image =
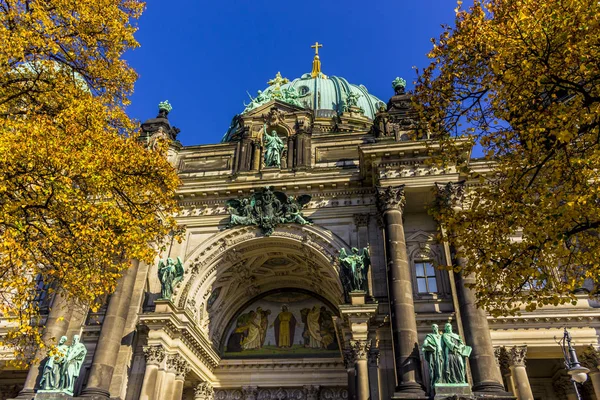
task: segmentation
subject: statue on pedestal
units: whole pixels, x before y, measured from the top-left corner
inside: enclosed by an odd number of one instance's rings
[[[444,333],[440,334],[437,323],[432,325],[432,333],[427,335],[422,346],[422,350],[428,363],[431,383],[431,390],[436,392],[443,390],[445,394],[452,392],[462,394],[464,390],[469,391],[466,379],[466,371],[464,358],[470,356],[472,349],[470,346],[465,345],[461,337],[452,331],[452,324],[446,323],[444,329]]]
[[[177,263],[175,263],[173,259],[169,257],[165,261],[161,260],[159,261],[158,270],[158,275],[161,285],[161,299],[170,300],[172,296],[174,287],[183,279],[184,271],[183,264],[181,258],[177,256]]]
[[[274,130],[269,134],[265,126],[263,139],[265,148],[264,162],[267,167],[281,167],[281,155],[283,151],[284,147],[284,143],[279,137],[276,131]]]
[[[81,367],[87,353],[87,350],[84,344],[80,343],[80,335],[73,335],[72,345],[69,348],[66,359],[64,368],[62,389],[69,394],[73,394],[75,383],[79,375]]]
[[[446,323],[442,337],[442,341],[444,354],[444,383],[466,383],[466,378],[464,358],[469,356],[471,352],[471,347],[465,345],[461,338],[458,334],[452,332],[452,326],[450,323]]]
[[[442,382],[442,370],[444,359],[443,360],[442,336],[439,332],[439,328],[437,324],[432,324],[432,333],[427,334],[424,342],[422,348],[424,355],[429,367],[431,389],[433,392],[434,384]]]
[[[339,259],[340,265],[340,277],[346,294],[355,291],[362,291],[366,292],[368,288],[367,276],[370,265],[370,258],[368,248],[363,248],[360,252],[358,248],[353,247],[351,255],[347,253],[346,249],[342,248],[340,251]]]
[[[71,346],[66,346],[67,336],[62,336],[56,349],[58,353],[50,356],[44,367],[42,378],[40,382],[40,389],[38,392],[46,392],[65,393],[72,396],[74,391],[76,381],[79,376],[81,368],[87,354],[87,350],[84,344],[80,342],[80,335],[74,335]]]
[[[57,353],[54,355],[50,355],[44,367],[40,384],[40,389],[45,390],[59,390],[61,387],[61,376],[66,360],[69,347],[66,343],[67,339],[67,336],[62,336],[60,339],[56,348]]]

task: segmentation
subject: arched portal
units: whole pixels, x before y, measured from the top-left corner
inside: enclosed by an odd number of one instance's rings
[[[174,298],[174,303],[180,307],[192,310],[199,329],[207,335],[215,348],[219,347],[228,324],[239,310],[252,299],[267,292],[284,288],[312,292],[334,306],[343,303],[343,293],[341,283],[339,279],[338,252],[341,247],[348,247],[346,243],[330,231],[319,227],[302,225],[285,225],[277,228],[271,236],[265,237],[256,227],[239,227],[222,232],[195,250],[189,258],[188,274]]]
[[[278,226],[270,236],[266,236],[256,227],[246,226],[223,230],[191,251],[184,262],[187,273],[170,301],[157,299],[155,311],[141,316],[140,321],[148,327],[148,346],[157,351],[161,349],[171,357],[182,359],[191,368],[185,377],[185,387],[190,388],[207,383],[215,390],[215,398],[229,398],[247,386],[258,387],[257,395],[266,396],[274,390],[282,390],[290,396],[316,390],[327,398],[342,400],[346,394],[347,376],[342,359],[335,320],[340,314],[339,305],[343,303],[343,291],[339,277],[338,250],[349,246],[331,231],[315,226],[289,224]],[[167,370],[169,357],[158,366]],[[240,335],[231,339],[231,333],[237,330]],[[257,317],[259,312],[265,314],[265,319]]]

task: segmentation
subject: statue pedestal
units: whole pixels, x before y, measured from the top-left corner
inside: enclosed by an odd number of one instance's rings
[[[364,305],[366,302],[366,292],[364,291],[353,291],[349,293],[349,294],[351,305],[355,306],[356,305]]]
[[[455,400],[470,399],[476,399],[473,395],[469,384],[464,383],[464,384],[439,383],[434,386],[435,391],[435,395],[434,400],[457,399]]]
[[[36,393],[36,394],[34,398],[36,400],[71,400],[75,398],[73,396],[63,392],[53,391],[45,391],[41,390]]]

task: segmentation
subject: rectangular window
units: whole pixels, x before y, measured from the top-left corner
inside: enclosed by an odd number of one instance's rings
[[[435,273],[435,269],[430,261],[420,261],[415,263],[415,274],[417,281],[417,287],[418,293],[437,293],[438,291],[436,277]]]

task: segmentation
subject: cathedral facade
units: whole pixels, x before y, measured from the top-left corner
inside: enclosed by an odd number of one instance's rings
[[[114,293],[97,313],[78,309],[56,296],[44,321],[54,338],[79,336],[87,351],[71,394],[39,391],[47,360],[24,370],[10,365],[11,353],[7,348],[0,355],[0,399],[84,398],[134,400],[367,400],[449,398],[505,399],[576,399],[575,386],[583,399],[600,399],[600,376],[597,351],[600,325],[600,305],[582,293],[576,304],[544,308],[512,317],[492,317],[476,307],[474,293],[465,286],[470,278],[435,267],[455,263],[450,247],[436,241],[437,226],[427,210],[437,199],[457,196],[479,182],[451,167],[439,168],[427,161],[439,151],[433,138],[414,136],[415,119],[401,78],[393,81],[389,102],[383,101],[341,77],[323,75],[317,54],[311,72],[291,81],[278,74],[234,119],[220,144],[183,146],[175,139],[178,132],[169,122],[170,105],[161,102],[159,116],[142,124],[143,138],[150,147],[159,136],[172,141],[168,157],[181,176],[179,223],[187,228],[183,242],[172,241],[151,266],[135,260]],[[422,346],[433,325],[452,330],[471,349],[465,355],[464,384],[447,395],[436,389],[431,362]],[[565,368],[562,348],[555,342],[567,327],[582,364],[590,370],[586,384],[574,386]],[[484,175],[490,168],[483,160],[471,159],[471,167]],[[472,150],[465,144],[466,158]]]

